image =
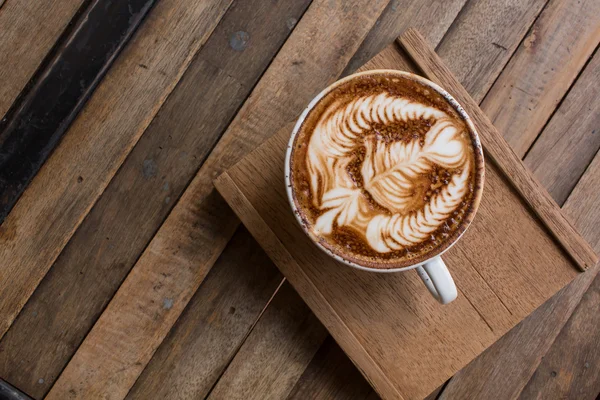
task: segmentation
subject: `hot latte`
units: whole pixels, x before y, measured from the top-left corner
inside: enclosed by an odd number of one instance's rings
[[[456,240],[469,224],[479,201],[483,179],[483,160],[480,145],[471,123],[466,120],[458,105],[435,89],[432,85],[409,74],[392,71],[370,71],[343,80],[316,100],[296,130],[290,160],[290,180],[292,195],[300,219],[314,239],[330,251],[346,260],[372,268],[400,268],[418,263],[440,253]]]

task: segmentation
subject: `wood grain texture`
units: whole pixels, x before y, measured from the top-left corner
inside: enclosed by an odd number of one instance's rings
[[[157,377],[165,378],[167,376],[174,380],[172,373],[171,375],[169,368],[173,367],[169,364],[164,365],[152,367],[156,369],[152,375],[152,376]],[[199,375],[206,373],[202,365],[197,364],[191,365],[193,364],[184,363],[184,366],[181,368],[185,368],[187,374],[191,374],[195,369]],[[402,13],[400,18],[406,21],[415,21],[416,17],[406,13]],[[417,16],[420,18],[424,18],[428,16],[424,13],[421,13]],[[178,339],[175,337],[172,341],[181,340],[186,340],[184,336]],[[446,23],[448,24],[452,17],[450,14]],[[153,359],[149,365],[148,369],[153,365],[154,361]],[[181,231],[180,235],[184,235],[185,231]],[[204,289],[200,286],[199,293]],[[205,223],[202,227],[206,228],[208,227]],[[238,268],[245,268],[241,264]],[[147,394],[146,390],[141,392]],[[379,31],[382,33],[383,35],[383,31]],[[193,319],[192,321],[189,323],[193,323]],[[192,348],[190,351],[194,351]],[[142,137],[142,142],[144,139]],[[301,64],[301,62],[298,63]],[[219,227],[221,229],[223,228]]]
[[[20,100],[0,123],[0,224],[30,181],[48,157],[85,103],[114,60],[141,23],[153,4],[155,0],[93,0],[83,8],[69,25],[68,33],[63,34],[48,58],[44,63],[45,67],[30,83],[31,88],[22,93]]]
[[[434,47],[440,42],[467,0],[434,0],[426,2],[409,0],[391,0],[378,20],[346,67],[342,75],[352,74],[368,61],[372,59],[401,33],[410,27],[419,30]]]
[[[339,344],[359,363],[377,372],[381,371],[378,365],[369,354],[361,353],[362,345],[354,335],[344,336],[340,333],[345,330],[341,318],[301,270],[294,258],[263,219],[259,215],[250,201],[242,192],[226,171],[215,180],[215,185],[221,194],[226,197],[228,202],[236,211],[257,241],[275,262],[279,268],[288,278],[293,275],[295,288],[300,291],[311,310],[316,314]],[[402,395],[395,389],[388,378],[380,374],[375,374],[370,382],[379,391],[385,393],[393,398],[403,399]],[[262,147],[277,140],[281,142],[281,137],[275,136],[252,153],[260,152]],[[328,257],[317,261],[316,265],[323,266],[322,262],[332,262]],[[305,293],[315,293],[315,297],[307,297]],[[288,222],[288,226],[293,227],[293,223]]]
[[[521,398],[543,398],[552,393],[562,398],[585,399],[593,399],[600,390],[598,386],[598,369],[593,367],[598,364],[600,352],[598,348],[597,329],[598,324],[597,312],[599,299],[598,268],[585,274],[593,273],[589,280],[595,279],[563,330],[562,330],[545,356],[535,374],[523,391]],[[596,212],[600,199],[597,188],[600,181],[600,157],[596,157],[571,194],[563,207],[564,211],[571,217],[577,227],[596,249],[600,249],[600,229],[598,229],[600,216]]]
[[[333,339],[329,336],[323,343],[287,398],[297,400],[313,399],[364,400],[371,394],[372,388]]]
[[[557,202],[561,203],[565,201],[592,160],[600,147],[600,103],[598,99],[600,95],[600,52],[596,51],[594,56],[573,86],[525,158],[525,162],[531,169],[542,184],[546,187]]]
[[[528,384],[520,395],[519,399],[538,399],[553,398],[591,400],[596,399],[600,392],[600,371],[598,367],[600,360],[600,340],[598,340],[598,326],[600,326],[600,314],[598,310],[600,302],[600,275],[596,275],[596,279],[594,280],[566,325],[561,332],[549,352],[545,354],[543,360]]]
[[[474,35],[468,38],[469,47],[464,46],[465,40],[458,35],[454,35],[452,39],[444,46],[446,49],[461,48],[465,51],[473,51],[474,53],[469,57],[465,57],[465,60],[478,58],[477,52],[485,48],[491,56],[496,56],[497,49],[493,46],[486,47],[486,41],[491,40],[488,38],[504,37],[513,41],[508,41],[504,42],[511,47],[515,47],[522,38],[515,35],[510,35],[514,25],[519,26],[521,20],[530,21],[532,16],[525,7],[518,8],[520,9],[524,16],[514,12],[508,14],[512,16],[514,21],[504,25],[495,21],[490,24],[496,27],[496,32],[489,32],[487,38],[480,35]],[[378,21],[373,29],[344,73],[349,73],[353,71],[353,66],[359,64],[367,57],[373,54],[373,49],[369,50],[365,43],[370,41],[376,49],[379,45],[377,35],[389,35],[389,33],[379,32],[382,27],[391,25],[388,15],[394,15],[395,9],[397,3],[391,2],[386,9],[386,11]],[[487,14],[486,7],[479,7],[460,14],[460,26],[469,26],[472,24],[476,25],[481,21],[496,15],[496,14],[479,15],[478,13]],[[477,274],[461,275],[461,283],[463,286],[468,285],[469,289],[477,288],[476,284],[482,280],[481,276]],[[499,307],[500,312],[497,314],[502,315],[504,306],[493,299],[495,295],[483,292],[481,296],[492,296],[492,301],[486,300],[484,297],[480,303],[485,306],[492,307],[491,312],[494,312],[494,307]],[[372,68],[384,68],[394,67],[394,65],[390,65],[389,61],[379,56],[376,56],[371,62]],[[456,64],[455,67],[470,71],[473,67],[468,63]],[[433,29],[434,33],[436,28],[432,21],[425,21],[430,24],[424,23],[427,29]],[[493,75],[487,75],[490,82],[497,78]],[[528,27],[525,23],[520,30],[524,33]],[[401,63],[406,61],[400,57],[395,60],[395,62]],[[511,54],[503,54],[502,60],[507,59]],[[434,398],[441,388],[438,388],[433,395]],[[426,31],[425,37],[432,37]],[[413,21],[412,24],[419,24],[419,21]],[[451,55],[452,51],[446,50]],[[502,21],[506,23],[506,19]],[[432,41],[434,44],[438,42]]]
[[[77,349],[189,182],[289,34],[288,20],[301,17],[310,1],[280,2],[275,5],[259,0],[235,2],[228,10],[142,137],[72,238],[0,343],[0,374],[37,397],[44,395]],[[241,31],[247,32],[251,38],[244,48],[232,47],[230,41]],[[41,377],[45,383],[38,384]]]
[[[436,48],[436,52],[454,74],[458,80],[477,103],[481,101],[505,66],[534,21],[549,0],[533,0],[524,2],[519,0],[479,0],[467,2],[445,36],[443,42]]]
[[[59,397],[74,389],[83,395],[98,391],[115,393],[117,397],[128,391],[135,379],[209,270],[239,223],[227,205],[212,188],[211,179],[220,169],[229,165],[271,131],[268,127],[286,120],[286,115],[300,109],[311,95],[339,73],[385,5],[384,2],[369,2],[362,0],[354,3],[322,1],[313,2],[298,25],[253,92],[224,136],[209,157],[161,228],[153,239],[65,369],[48,396]],[[174,300],[173,306],[167,314],[155,297],[163,295]],[[283,90],[296,82],[289,79],[290,73],[298,80],[304,80],[303,93],[297,90]],[[323,38],[327,38],[327,46],[315,47],[313,43],[315,30]],[[159,293],[152,293],[148,289],[162,282],[164,286]],[[119,343],[126,351],[114,353],[112,343]],[[175,280],[162,278],[163,272],[180,278]],[[332,15],[336,15],[337,24],[327,24]],[[162,318],[152,319],[147,317],[156,313]],[[252,126],[253,136],[244,129]],[[123,368],[127,369],[127,374],[118,374]],[[81,379],[92,375],[94,379]]]
[[[456,399],[469,397],[482,398],[516,398],[526,384],[575,308],[594,277],[596,270],[591,270],[582,275],[558,293],[451,379],[440,399]],[[575,0],[569,6],[563,2],[551,2],[536,22],[528,37],[535,32],[535,41],[527,40],[520,46],[515,55],[483,101],[482,109],[491,116],[496,107],[505,109],[506,115],[497,116],[494,123],[511,124],[512,118],[506,118],[513,113],[517,121],[521,115],[530,115],[530,110],[515,107],[503,98],[492,97],[492,93],[529,101],[544,109],[548,107],[545,96],[563,96],[545,83],[546,76],[550,74],[550,83],[572,74],[561,65],[553,65],[559,60],[548,51],[559,46],[558,54],[563,54],[565,44],[590,39],[571,36],[572,31],[589,28],[587,19],[596,17],[581,10]],[[568,163],[563,163],[564,158],[577,165],[580,160],[578,155],[590,150],[584,146],[578,147],[578,151],[567,151],[572,137],[593,137],[588,129],[568,118],[580,108],[575,106],[568,113],[557,110],[550,125],[563,125],[557,130],[546,128],[538,139],[534,148],[540,143],[545,143],[544,151],[536,152],[537,161],[545,167],[533,170],[534,174],[550,192],[559,204],[564,203],[564,198],[551,190],[560,174],[570,174]],[[594,92],[597,85],[591,85],[589,65],[570,92],[581,94],[582,89]],[[510,87],[518,85],[529,85],[526,93]],[[535,72],[543,77],[533,74],[531,80],[538,85],[538,89],[524,78]],[[552,151],[553,140],[565,143]],[[582,109],[581,118],[585,121],[594,116],[586,116]],[[574,95],[570,94],[560,107],[570,103],[569,98]],[[562,135],[568,128],[574,132],[569,135]],[[583,19],[583,27],[577,27],[577,21]],[[537,121],[534,126],[543,125],[546,121]],[[575,228],[580,228],[579,221],[574,221]],[[591,241],[590,235],[584,235],[585,240]],[[531,167],[530,159],[526,158],[526,164]],[[518,126],[518,132],[528,133]],[[541,63],[540,57],[551,65]],[[578,104],[583,108],[585,99]],[[581,79],[588,76],[586,84]],[[527,154],[530,158],[534,150]],[[564,193],[565,198],[571,188]],[[568,184],[575,185],[576,180]],[[559,16],[568,20],[562,21]],[[561,168],[556,164],[564,164]]]
[[[495,398],[504,399],[517,398],[525,386],[575,308],[597,272],[597,268],[592,268],[579,276],[571,283],[536,310],[528,317],[505,335],[463,369],[453,376],[440,395],[438,400],[449,400],[469,398]]]
[[[208,397],[208,399],[252,399],[261,400],[286,398],[296,382],[327,335],[327,331],[289,284],[285,282],[275,296],[267,309],[231,363]]]
[[[532,27],[482,103],[482,108],[497,129],[504,137],[519,157],[523,157],[540,132],[600,41],[600,2],[593,0],[562,0],[550,1]]]
[[[487,157],[491,158],[505,176],[510,179],[513,186],[547,227],[549,231],[582,270],[594,266],[598,261],[598,257],[590,246],[579,234],[561,212],[557,204],[528,170],[495,128],[489,119],[461,85],[417,31],[409,30],[399,39],[403,46],[423,71],[426,76],[447,89],[465,109],[477,126],[479,135]]]
[[[455,364],[474,356],[482,350],[576,275],[576,272],[514,193],[501,178],[498,170],[488,163],[486,194],[475,222],[462,240],[447,254],[446,261],[453,271],[463,270],[465,275],[481,274],[488,286],[480,284],[480,293],[490,292],[496,295],[476,297],[464,291],[457,273],[457,282],[463,294],[453,306],[457,314],[449,313],[446,307],[441,315],[429,297],[421,298],[428,317],[424,321],[422,312],[416,311],[417,315],[404,315],[404,305],[384,305],[372,299],[374,288],[378,288],[378,298],[395,299],[401,292],[405,296],[417,296],[422,288],[416,276],[401,274],[384,280],[379,277],[338,268],[333,261],[320,253],[314,254],[310,242],[294,224],[282,188],[272,184],[282,174],[283,154],[289,132],[284,129],[228,172],[223,179],[217,181],[219,189],[226,197],[253,234],[350,356],[357,362],[381,394],[390,397],[398,396],[397,388],[401,388],[405,397],[423,397],[443,383],[453,373],[444,371],[462,367]],[[445,332],[451,332],[453,324],[473,327],[478,333],[473,337],[436,337],[435,344],[445,348],[448,364],[436,357],[436,377],[429,370],[426,379],[418,372],[418,365],[428,364],[423,355],[432,353],[417,350],[433,332],[427,328],[429,317],[443,319],[437,325],[449,324]],[[400,327],[409,321],[412,328],[419,320],[420,341],[415,343],[398,328],[393,331],[394,345],[404,347],[392,351],[380,349],[386,344],[387,325],[376,324],[380,332],[377,341],[362,342],[367,334],[358,327],[371,326],[367,321],[384,319],[381,313],[394,320],[389,326]],[[353,288],[352,298],[361,304],[357,309],[337,304],[343,299],[348,299],[348,287]],[[493,312],[483,306],[480,299],[490,299],[502,305]],[[525,254],[536,254],[519,268],[519,275],[510,267],[522,261]],[[398,364],[386,353],[403,354],[403,365]],[[491,244],[501,242],[515,246],[510,252]],[[323,306],[323,294],[333,306],[334,311]],[[475,241],[490,240],[490,245],[474,245]],[[491,224],[500,228],[491,233],[485,227]],[[370,358],[369,354],[377,354],[377,367]],[[378,369],[383,367],[389,380],[384,379]],[[460,260],[466,255],[471,262],[466,264]],[[549,279],[540,286],[539,276]],[[418,361],[410,356],[412,351],[419,355]],[[387,290],[393,290],[394,296],[383,294]],[[545,250],[534,250],[532,246],[542,246]],[[327,290],[318,288],[328,281]],[[342,327],[338,321],[340,315],[344,317]],[[508,254],[520,254],[519,260]],[[362,293],[368,286],[370,295]],[[532,273],[529,280],[523,272]],[[343,284],[352,280],[352,286]],[[448,349],[457,350],[450,355]],[[370,299],[359,300],[364,295]],[[369,349],[365,356],[364,346]]]
[[[242,226],[235,234],[200,288],[196,293],[127,396],[126,399],[176,399],[205,398],[237,352],[282,279],[281,274],[246,230]]]
[[[206,40],[232,0],[216,0],[186,3],[179,1],[162,1],[154,8],[143,25],[108,73],[57,148],[31,183],[2,225],[3,230],[11,234],[0,237],[0,256],[6,267],[0,271],[0,337],[4,334],[24,304],[124,160],[179,79],[189,64],[193,55]]]
[[[21,1],[11,1],[5,4],[0,4],[0,30],[2,34],[0,38],[0,92],[0,117],[4,117],[9,108],[26,85],[78,10],[85,0],[56,0],[46,1],[25,0]]]

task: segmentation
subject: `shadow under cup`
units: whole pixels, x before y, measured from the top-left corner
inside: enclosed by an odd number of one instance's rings
[[[482,149],[479,138],[471,119],[451,95],[434,83],[422,77],[408,72],[392,70],[371,70],[351,75],[332,84],[316,96],[303,111],[294,128],[287,148],[285,162],[285,185],[292,211],[302,229],[320,249],[335,259],[354,268],[374,272],[384,273],[405,271],[415,269],[432,295],[442,304],[447,304],[456,298],[457,290],[449,271],[440,256],[459,240],[473,220],[481,199],[483,188],[485,169]],[[424,251],[414,260],[403,260],[402,265],[383,260],[380,262],[375,259],[364,261],[343,252],[313,232],[311,224],[305,217],[305,210],[297,199],[293,180],[292,161],[298,145],[297,140],[302,127],[313,110],[336,89],[369,79],[380,79],[384,77],[390,79],[396,78],[409,82],[411,86],[434,91],[444,99],[445,103],[464,124],[469,134],[474,159],[473,184],[470,192],[470,201],[462,219],[451,235],[429,251]],[[325,119],[325,110],[320,110],[313,118]],[[301,141],[307,144],[313,133],[306,139]]]

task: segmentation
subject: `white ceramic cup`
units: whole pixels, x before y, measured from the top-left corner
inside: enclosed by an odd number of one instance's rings
[[[470,224],[479,205],[483,189],[484,171],[483,153],[477,132],[471,120],[464,110],[452,96],[436,84],[420,76],[408,72],[392,70],[371,70],[351,75],[334,83],[325,89],[312,100],[300,116],[293,130],[287,148],[285,162],[285,182],[288,199],[295,217],[302,229],[320,249],[342,263],[361,270],[379,273],[388,273],[406,271],[415,269],[429,291],[441,304],[448,304],[457,298],[457,289],[453,279],[446,265],[440,256],[450,249],[462,236]],[[318,239],[305,225],[301,218],[294,198],[290,172],[291,166],[291,157],[294,147],[294,141],[307,115],[320,100],[331,91],[341,84],[362,75],[378,73],[385,74],[394,74],[408,77],[432,89],[440,94],[449,102],[462,118],[474,136],[474,146],[479,155],[476,165],[480,185],[476,189],[473,200],[473,211],[462,232],[449,243],[444,250],[435,254],[430,258],[422,262],[399,268],[390,268],[384,269],[368,267],[346,259],[322,245]]]

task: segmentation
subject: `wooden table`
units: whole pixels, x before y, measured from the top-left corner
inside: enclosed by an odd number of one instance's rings
[[[600,0],[453,0],[443,1],[303,0],[273,2],[265,0],[56,0],[52,2],[0,0],[0,155],[0,378],[0,398],[18,398],[8,384],[34,398],[64,399],[313,398],[375,399],[376,394],[213,189],[212,180],[291,120],[320,89],[365,62],[409,26],[419,29],[542,183],[589,242],[600,252],[600,154],[600,54]],[[544,398],[595,399],[600,391],[600,280],[597,267],[584,273],[429,397],[433,399]]]

